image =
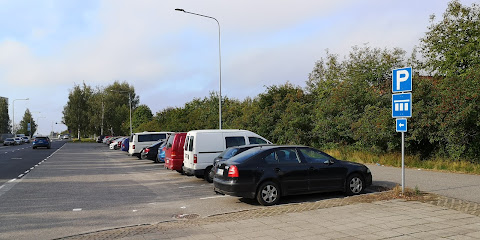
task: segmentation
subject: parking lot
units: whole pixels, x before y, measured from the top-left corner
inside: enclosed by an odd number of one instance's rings
[[[236,230],[247,232],[253,218],[258,219],[267,227],[276,222],[289,222],[297,227],[309,218],[311,223],[302,227],[329,220],[317,216],[341,216],[348,219],[348,212],[353,213],[350,205],[354,204],[355,214],[357,218],[368,212],[371,219],[376,219],[375,212],[392,215],[396,213],[392,209],[407,208],[411,203],[388,202],[372,206],[367,203],[362,204],[352,196],[347,198],[341,193],[315,194],[286,197],[282,199],[279,206],[263,207],[253,200],[215,194],[213,186],[202,179],[187,176],[163,168],[163,164],[157,164],[150,160],[141,160],[126,155],[125,152],[110,150],[103,144],[92,143],[66,144],[55,143],[52,147],[55,153],[48,157],[43,157],[44,161],[22,177],[14,181],[6,181],[0,188],[0,239],[51,239],[67,237],[78,238],[104,239],[125,237],[135,239],[149,239],[206,236],[220,239],[219,234],[213,235],[212,229],[218,230],[219,223],[226,224],[225,229],[230,229],[236,225],[244,227]],[[465,230],[462,236],[476,236],[478,219],[475,208],[480,208],[473,202],[468,202],[468,215],[461,215],[470,222],[470,230]],[[392,170],[388,168],[373,167],[374,186],[366,191],[372,193],[377,185],[394,183],[382,175],[392,176]],[[31,148],[15,149],[16,154],[23,154],[31,157],[46,153],[47,149],[34,152]],[[442,205],[433,207],[435,213],[443,213],[443,209],[458,205],[458,201],[453,203],[447,201]],[[299,237],[300,231],[296,227],[297,231],[273,236],[272,239],[285,239],[284,236]],[[12,161],[11,157],[13,153],[5,153],[2,157],[2,161]],[[445,217],[433,216],[425,221],[426,225],[437,218],[449,220]],[[190,228],[184,229],[184,224],[203,227],[194,231]],[[238,235],[239,237],[254,238],[258,235]],[[294,213],[294,221],[287,221],[289,216]],[[425,208],[430,205],[418,205],[414,208]],[[27,161],[25,156],[15,161]],[[417,230],[412,233],[422,234],[424,231]],[[363,237],[375,232],[364,232]],[[342,229],[344,235],[349,229]],[[396,232],[398,237],[404,234]],[[383,230],[388,231],[387,224]],[[335,221],[342,222],[338,217]],[[335,238],[333,234],[329,239]]]
[[[74,144],[70,143],[64,146],[40,165],[20,179],[2,185],[2,189],[9,189],[0,195],[0,212],[1,218],[0,231],[3,239],[31,239],[39,236],[43,239],[49,239],[105,229],[148,223],[154,223],[173,220],[183,216],[205,217],[212,215],[258,208],[262,207],[256,201],[215,194],[211,183],[195,177],[189,177],[163,168],[163,164],[156,164],[152,161],[127,156],[124,152],[109,150],[104,144],[90,143]],[[317,194],[284,198],[280,204],[310,201],[332,198],[343,197],[341,192],[331,194]],[[30,151],[32,155],[42,153],[28,148],[21,151]]]

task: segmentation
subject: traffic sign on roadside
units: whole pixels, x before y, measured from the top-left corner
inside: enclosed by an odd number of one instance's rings
[[[396,119],[396,132],[407,132],[407,119],[401,118],[403,119]]]
[[[396,69],[392,70],[392,91],[393,93],[402,92],[407,92],[412,91],[412,70],[411,66],[406,68]]]
[[[411,117],[412,115],[412,94],[410,93],[404,93],[400,94],[393,94],[392,97],[392,117],[395,118],[404,118]]]

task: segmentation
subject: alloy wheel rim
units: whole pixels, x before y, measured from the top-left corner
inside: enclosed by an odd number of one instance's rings
[[[270,203],[274,202],[277,198],[278,194],[277,190],[274,186],[270,185],[266,185],[262,191],[262,198],[265,202]]]
[[[360,178],[359,177],[355,177],[351,179],[350,184],[350,190],[354,193],[359,193],[361,192],[363,188],[363,184]]]

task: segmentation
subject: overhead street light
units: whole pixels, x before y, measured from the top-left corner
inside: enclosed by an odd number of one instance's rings
[[[222,129],[222,103],[221,82],[221,37],[220,39],[221,34],[219,21],[215,18],[213,17],[195,13],[186,11],[184,9],[176,8],[175,11],[178,11],[186,13],[203,17],[212,19],[216,21],[218,26],[218,36],[219,56],[219,129]]]
[[[15,99],[13,100],[12,109],[12,116],[13,114],[12,119],[13,119],[12,122],[12,131],[14,135],[15,137],[16,135],[15,127],[15,123],[14,116],[15,118],[14,107],[15,101],[20,100],[24,100],[28,101],[30,99],[28,98],[24,99]]]
[[[110,92],[127,93],[128,93],[129,99],[130,116],[130,137],[133,133],[132,128],[132,104],[131,95],[130,91],[123,91],[113,90],[109,90]]]

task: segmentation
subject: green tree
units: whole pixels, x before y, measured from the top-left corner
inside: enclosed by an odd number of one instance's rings
[[[379,151],[386,151],[399,145],[391,134],[393,123],[390,110],[391,69],[403,66],[405,51],[396,48],[392,50],[366,47],[353,47],[346,60],[340,61],[337,55],[327,53],[327,57],[317,62],[307,82],[307,89],[314,95],[314,133],[318,140],[318,145],[325,147],[344,145],[356,146],[362,149],[369,149]]]
[[[89,108],[90,110],[88,114],[88,118],[90,123],[90,128],[89,132],[90,132],[96,135],[104,135],[103,131],[104,113],[105,108],[104,95],[104,91],[100,88],[102,87],[96,87],[88,101]]]
[[[110,134],[117,135],[130,135],[130,100],[131,102],[132,111],[138,107],[139,101],[139,97],[135,93],[134,87],[129,85],[127,82],[121,82],[115,81],[114,83],[108,86],[104,90],[103,98],[104,104],[104,124],[105,132]]]
[[[467,7],[454,0],[449,3],[445,13],[439,22],[435,22],[436,18],[433,14],[430,19],[431,23],[425,36],[421,40],[421,51],[425,59],[425,69],[441,76],[454,77],[459,77],[466,73],[472,68],[480,64],[480,9],[479,5],[474,3],[471,7]]]
[[[132,120],[132,124],[134,131],[135,132],[144,131],[148,131],[148,127],[147,129],[141,128],[140,130],[139,126],[152,120],[153,115],[150,109],[147,105],[141,104],[143,105],[138,106],[133,113]]]
[[[63,115],[63,123],[67,126],[69,130],[74,130],[77,134],[79,139],[82,136],[87,136],[93,133],[91,130],[91,123],[89,118],[91,110],[89,102],[93,94],[92,88],[83,83],[82,87],[76,84],[73,89],[70,91],[67,104],[64,106]]]
[[[0,97],[0,133],[9,133],[11,129],[10,128],[10,121],[8,111],[8,103],[7,98]]]
[[[27,108],[21,121],[20,122],[20,126],[18,130],[17,128],[17,134],[24,134],[27,136],[33,137],[32,136],[34,135],[32,134],[36,132],[38,126],[35,122],[33,118],[31,113],[28,108]],[[31,125],[31,131],[28,130],[28,126],[29,122]]]

